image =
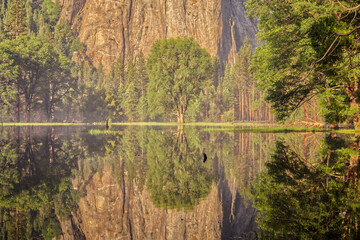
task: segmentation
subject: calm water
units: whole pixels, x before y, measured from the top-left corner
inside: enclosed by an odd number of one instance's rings
[[[185,128],[184,132],[172,127],[115,127],[108,131],[83,127],[2,127],[0,131],[0,224],[0,239],[254,239],[258,238],[277,239],[324,239],[357,238],[360,198],[358,182],[358,157],[359,143],[354,136],[319,133],[304,133],[270,134],[209,132],[194,128]],[[203,153],[207,155],[205,163]]]

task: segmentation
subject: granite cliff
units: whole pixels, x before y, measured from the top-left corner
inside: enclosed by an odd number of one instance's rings
[[[86,46],[86,53],[97,67],[101,62],[105,70],[109,70],[113,61],[121,56],[125,59],[134,59],[141,50],[147,56],[154,41],[159,39],[183,36],[191,36],[213,56],[218,56],[221,61],[227,61],[230,53],[239,49],[245,36],[248,36],[255,45],[256,24],[246,17],[244,4],[245,0],[80,0],[76,1],[62,0],[63,8],[61,18],[69,20],[78,33],[79,38]]]
[[[84,195],[78,203],[78,210],[72,214],[71,218],[61,223],[63,234],[61,239],[65,240],[80,239],[194,239],[240,239],[247,236],[252,236],[257,228],[255,221],[255,209],[246,205],[236,189],[235,179],[227,179],[224,172],[224,167],[219,164],[216,157],[213,164],[214,173],[218,181],[214,182],[208,195],[190,210],[165,209],[154,205],[151,199],[151,195],[148,190],[139,188],[139,184],[135,179],[130,181],[125,173],[123,183],[119,184],[113,175],[112,171],[106,168],[101,172],[97,172],[88,179],[80,182],[74,179],[73,184],[75,189],[84,188]]]

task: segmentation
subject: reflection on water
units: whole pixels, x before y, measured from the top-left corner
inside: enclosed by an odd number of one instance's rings
[[[340,164],[335,164],[335,159],[342,159],[350,152],[336,152],[334,146],[346,146],[340,141],[335,145],[325,145],[324,134],[287,134],[281,135],[267,134],[206,132],[187,127],[182,131],[175,128],[140,128],[128,127],[113,129],[109,131],[90,130],[83,127],[59,127],[55,128],[41,127],[7,127],[0,129],[0,238],[5,239],[133,239],[232,239],[236,238],[255,239],[260,231],[255,220],[257,210],[253,209],[250,191],[252,182],[260,172],[264,171],[252,190],[257,208],[261,210],[260,226],[273,235],[288,236],[283,230],[289,227],[274,214],[287,208],[286,203],[275,211],[275,205],[268,205],[273,193],[278,194],[276,200],[287,202],[287,198],[280,198],[280,193],[289,191],[298,184],[305,184],[309,188],[291,192],[295,196],[309,194],[321,203],[327,195],[315,195],[322,191],[331,191],[333,201],[354,199],[357,192],[349,192],[343,187],[348,197],[337,196],[334,190],[338,183],[330,181],[331,177],[325,178],[329,173],[336,180],[341,178],[341,168],[347,175],[342,186],[356,186],[356,174]],[[338,204],[344,224],[355,225],[352,217],[357,211]],[[308,202],[303,203],[293,198],[298,205],[294,205],[291,213],[295,220],[301,215],[295,215],[301,207],[306,207],[308,212],[314,211]],[[296,155],[301,160],[307,159],[308,171],[297,165],[300,160],[292,161],[278,160],[285,156],[287,160]],[[326,209],[319,208],[315,216],[322,219],[321,211],[331,212],[329,204]],[[327,164],[314,168],[318,159],[327,159]],[[281,140],[276,146],[276,152],[270,162],[271,149],[275,147],[275,140]],[[276,225],[283,224],[284,229],[271,228]],[[208,160],[203,164],[203,153],[207,154]],[[294,178],[290,182],[288,175]],[[310,179],[317,175],[317,180]]]
[[[360,138],[348,135],[340,137],[335,134],[330,134],[321,141],[320,156],[310,160],[297,153],[286,143],[281,141],[276,142],[276,149],[274,154],[266,164],[266,170],[260,174],[258,181],[254,183],[254,205],[259,210],[258,217],[260,227],[275,238],[292,239],[359,239],[360,190],[359,185],[359,142]]]

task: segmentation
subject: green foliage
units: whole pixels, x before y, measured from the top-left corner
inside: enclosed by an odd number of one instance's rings
[[[359,117],[358,105],[359,101],[357,76],[359,70],[355,67],[359,61],[358,51],[357,28],[360,21],[356,11],[359,1],[343,1],[335,3],[327,0],[315,1],[307,1],[303,0],[289,1],[278,0],[269,2],[257,0],[251,0],[246,3],[249,14],[253,17],[259,19],[259,32],[258,37],[262,45],[256,49],[252,66],[254,76],[266,94],[266,98],[271,104],[274,109],[279,120],[283,120],[290,116],[296,109],[315,95],[324,93],[324,105],[327,109],[325,114],[328,121],[337,122],[347,120],[353,122],[357,129]],[[340,104],[338,100],[342,99],[346,101]]]
[[[233,122],[234,120],[234,114],[233,110],[230,110],[226,112],[221,115],[221,121],[224,122]]]
[[[125,77],[125,90],[124,95],[122,101],[122,107],[124,110],[124,112],[127,117],[130,121],[134,121],[136,117],[136,109],[138,104],[139,98],[139,93],[136,88],[137,72],[134,64],[133,63],[129,63],[127,67],[127,69]]]
[[[26,14],[25,5],[24,0],[12,0],[10,4],[7,14],[5,25],[5,29],[6,37],[9,39],[13,39],[17,37],[25,35],[27,33]]]
[[[73,47],[73,49],[79,48],[72,45],[75,40],[75,38],[70,26],[69,22],[65,21],[60,21],[60,23],[55,26],[54,37],[54,43],[58,51],[63,55],[67,57],[71,57],[70,54],[74,51],[71,51]]]
[[[148,92],[148,99],[150,116],[153,120],[158,116],[170,112],[175,112],[178,118],[178,122],[184,122],[184,116],[190,100],[197,96],[205,86],[205,85],[212,75],[212,61],[210,55],[193,40],[186,37],[182,39],[178,38],[177,39],[159,40],[154,43],[147,61],[147,67],[149,79]]]
[[[51,26],[54,27],[56,24],[60,16],[61,11],[60,2],[59,0],[56,0],[55,3],[53,1],[49,0],[43,0],[42,5],[42,10],[45,21],[47,23]]]

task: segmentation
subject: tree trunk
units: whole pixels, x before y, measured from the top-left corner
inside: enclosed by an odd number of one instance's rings
[[[238,87],[235,87],[235,90],[233,102],[233,120],[236,121],[240,120],[240,116],[239,116],[240,114],[239,109],[240,103],[241,105],[240,101],[238,101],[240,95]]]
[[[20,85],[18,81],[17,83],[17,92],[16,101],[15,112],[14,121],[16,122],[20,122],[20,95],[19,90],[20,92]]]
[[[244,121],[245,120],[244,115],[244,92],[242,92],[241,95],[241,121]]]
[[[350,103],[350,107],[355,109],[359,109],[359,103],[358,105],[357,101],[359,98],[358,89],[359,91],[359,81],[357,77],[355,77],[355,81],[351,82],[352,83],[345,84],[345,90],[346,94],[350,97],[351,101]],[[359,110],[355,113],[355,114],[351,116],[352,121],[353,119],[354,129],[356,130],[360,130],[360,114]]]
[[[177,114],[177,122],[180,123],[184,123],[185,122],[184,119],[184,113],[180,112]]]
[[[353,122],[354,128],[356,130],[360,130],[360,113],[359,111],[357,112],[353,115],[352,114],[351,118]],[[355,108],[359,108],[359,104],[357,103],[356,98],[354,99],[350,102],[350,107]]]
[[[308,112],[307,108],[306,103],[303,104],[304,112],[304,121],[307,122],[309,121],[308,116]]]
[[[30,107],[31,104],[27,99],[26,104],[26,117],[25,121],[28,122],[30,122],[30,117],[31,105]]]
[[[356,130],[360,130],[360,120],[358,115],[355,117],[353,117],[353,122],[355,131]]]

